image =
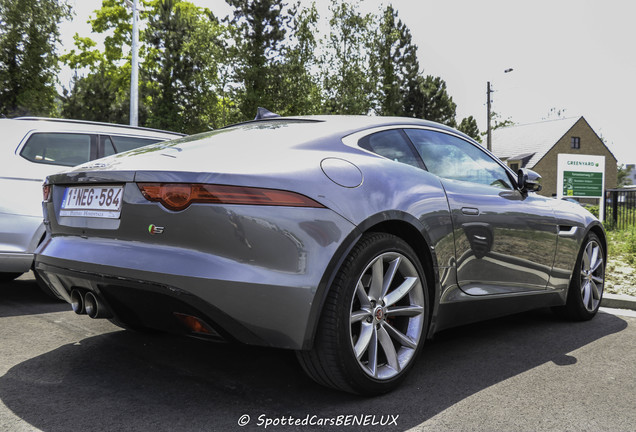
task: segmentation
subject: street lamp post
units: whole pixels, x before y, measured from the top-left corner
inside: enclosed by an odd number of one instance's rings
[[[487,149],[492,152],[492,138],[491,117],[491,104],[492,102],[491,98],[492,88],[491,83],[489,80],[487,83]],[[509,73],[513,71],[513,68],[508,68],[504,70],[504,73]]]
[[[489,80],[487,83],[487,147],[488,151],[492,151],[492,141],[491,118],[491,84]]]
[[[133,0],[132,7],[133,16],[132,35],[132,44],[131,49],[132,53],[131,70],[130,104],[130,126],[138,126],[138,32],[139,34],[138,25],[138,0]]]

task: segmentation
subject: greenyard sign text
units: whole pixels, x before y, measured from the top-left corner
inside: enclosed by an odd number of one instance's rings
[[[558,166],[557,197],[602,198],[604,189],[605,156],[558,154]]]

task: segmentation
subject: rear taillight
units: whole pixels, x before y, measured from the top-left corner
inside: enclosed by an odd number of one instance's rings
[[[42,187],[43,197],[43,202],[49,202],[51,197],[51,187],[50,185],[45,183]]]
[[[206,184],[160,183],[138,183],[139,188],[144,197],[150,201],[159,202],[168,209],[176,211],[183,210],[193,203],[224,204],[251,205],[305,207],[324,208],[321,204],[303,195],[293,192],[283,190],[224,185]]]

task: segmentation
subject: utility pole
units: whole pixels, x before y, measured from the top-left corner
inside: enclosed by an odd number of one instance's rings
[[[491,86],[491,82],[487,80],[487,147],[488,151],[492,151],[492,139],[491,116],[491,105],[492,101],[491,99],[491,95],[493,91]],[[513,71],[513,68],[508,68],[504,70],[504,73],[509,73]]]
[[[134,0],[132,6],[133,15],[132,36],[132,44],[131,48],[132,54],[130,99],[130,126],[138,126],[138,36],[139,31],[138,28],[138,0]]]
[[[487,150],[492,152],[492,140],[491,119],[491,84],[489,80],[487,83]]]

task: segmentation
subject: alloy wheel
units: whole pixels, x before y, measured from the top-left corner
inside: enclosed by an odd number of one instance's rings
[[[351,303],[350,314],[350,333],[351,345],[359,365],[365,373],[376,379],[383,380],[390,379],[399,374],[413,358],[421,339],[424,326],[424,309],[425,305],[422,282],[414,264],[405,256],[396,252],[387,252],[376,257],[367,266],[358,280]]]
[[[581,261],[580,284],[581,295],[584,307],[590,312],[596,310],[601,299],[604,286],[604,276],[603,255],[602,250],[598,243],[594,240],[590,240],[585,247]]]

